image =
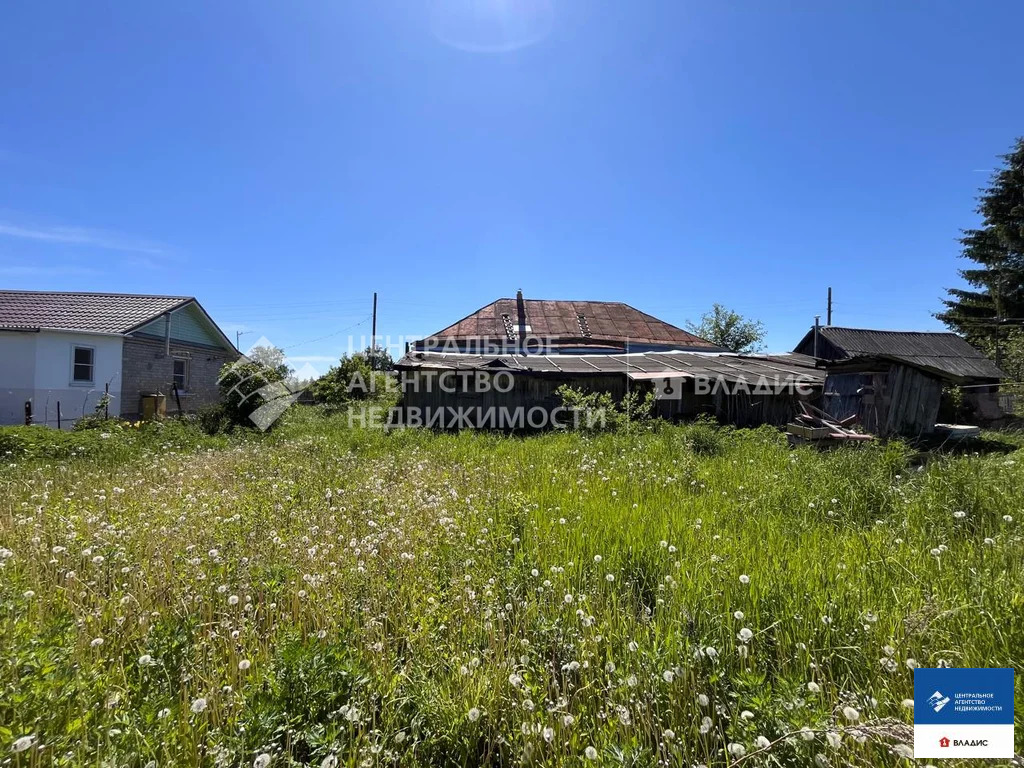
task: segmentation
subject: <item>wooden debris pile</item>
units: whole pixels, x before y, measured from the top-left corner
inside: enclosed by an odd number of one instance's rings
[[[801,400],[798,405],[799,409],[794,422],[787,424],[787,438],[790,446],[805,445],[813,445],[824,447],[846,443],[864,442],[872,440],[873,436],[855,431],[851,428],[859,416],[854,415],[841,419],[836,419],[823,411]]]

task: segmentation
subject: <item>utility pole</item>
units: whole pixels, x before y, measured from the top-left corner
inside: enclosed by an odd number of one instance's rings
[[[827,320],[826,325],[831,327],[832,323],[832,289],[829,285],[827,293]]]
[[[376,340],[377,314],[377,292],[373,292],[373,299],[372,322],[370,354],[371,370],[376,370],[377,363]]]
[[[1002,363],[1002,349],[1001,344],[1002,330],[1001,326],[1003,321],[997,313],[996,318],[995,349],[995,363],[997,367],[1001,367]]]
[[[373,292],[372,328],[371,335],[371,348],[376,349],[376,338],[377,316],[377,292]]]
[[[240,352],[240,339],[241,335],[244,335],[250,332],[244,331],[236,330],[236,349]]]

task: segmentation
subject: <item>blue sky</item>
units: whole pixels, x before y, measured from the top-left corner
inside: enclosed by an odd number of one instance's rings
[[[596,0],[439,0],[223,3],[185,0],[170,3],[8,3],[0,14],[0,283],[9,288],[195,294],[226,331],[245,330],[243,348],[262,334],[319,369],[347,348],[349,334],[368,333],[372,291],[380,292],[380,334],[427,335],[500,296],[621,300],[681,326],[717,301],[765,322],[772,350],[790,349],[825,306],[826,286],[834,286],[836,325],[930,329],[944,288],[956,284],[958,229],[975,224],[974,196],[1024,125],[1022,87],[1024,6],[1016,2],[600,2]]]

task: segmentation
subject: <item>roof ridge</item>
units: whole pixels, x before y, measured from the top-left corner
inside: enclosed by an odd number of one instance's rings
[[[883,329],[863,328],[844,326],[829,325],[827,326],[819,326],[819,331],[837,330],[856,331],[871,333],[896,334],[943,335],[955,336],[958,338],[962,338],[953,331],[945,330],[926,331],[920,330],[905,330]]]
[[[0,289],[0,294],[21,294],[44,295],[73,296],[103,296],[125,298],[168,299],[184,300],[195,299],[195,296],[181,295],[155,294],[143,294],[96,291],[68,291],[34,290]]]
[[[546,299],[528,298],[524,297],[524,302],[542,302],[565,303],[579,303],[602,304],[629,306],[629,304],[619,301],[614,301],[587,299]],[[485,305],[485,307],[500,301],[517,301],[517,297],[500,297]]]

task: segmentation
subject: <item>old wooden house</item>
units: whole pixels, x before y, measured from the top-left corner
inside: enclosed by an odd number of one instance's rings
[[[423,423],[455,413],[465,414],[459,426],[506,428],[543,428],[563,406],[557,390],[564,384],[586,392],[609,392],[617,401],[632,391],[656,393],[658,415],[673,419],[708,414],[735,425],[784,424],[794,415],[797,400],[819,398],[825,375],[808,355],[739,355],[727,352],[711,342],[620,302],[525,300],[520,292],[515,299],[499,299],[410,348],[397,365],[403,387],[402,414]]]

